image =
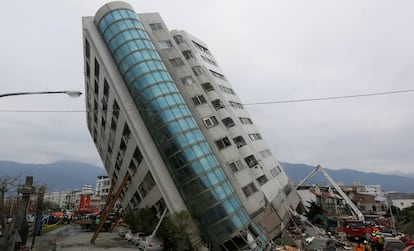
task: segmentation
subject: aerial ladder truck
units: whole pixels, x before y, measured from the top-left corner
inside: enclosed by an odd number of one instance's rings
[[[359,209],[345,193],[341,188],[329,174],[319,165],[317,165],[314,170],[313,170],[300,182],[296,185],[296,189],[301,186],[315,175],[319,170],[323,174],[330,184],[335,188],[338,193],[342,198],[350,209],[352,215],[352,219],[345,219],[339,223],[341,225],[336,228],[339,233],[343,233],[348,237],[346,238],[357,240],[366,238],[371,232],[371,227],[366,227],[365,222],[365,217]]]

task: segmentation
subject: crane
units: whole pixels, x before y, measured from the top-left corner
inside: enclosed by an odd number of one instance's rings
[[[365,218],[361,211],[358,208],[352,201],[343,191],[339,186],[327,172],[323,169],[321,165],[317,165],[314,170],[313,170],[295,187],[297,188],[303,185],[306,181],[310,179],[319,171],[323,172],[322,173],[328,181],[336,190],[341,196],[349,207],[350,207],[353,218],[357,219],[360,221],[364,222]]]

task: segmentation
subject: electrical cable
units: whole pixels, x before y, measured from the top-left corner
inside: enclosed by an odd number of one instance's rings
[[[414,92],[414,89],[409,89],[405,90],[401,90],[384,92],[370,93],[350,95],[339,96],[325,97],[318,98],[296,99],[288,100],[270,101],[262,102],[244,103],[240,105],[244,106],[264,105],[275,104],[290,103],[309,102],[318,101],[333,100],[340,99],[357,98],[384,95],[399,94],[403,93]],[[7,113],[12,113],[16,112],[20,113],[73,113],[86,112],[86,110],[1,110],[0,108],[0,112]],[[135,109],[138,110],[149,110],[149,108],[143,108],[141,109]],[[127,110],[118,110],[121,111],[129,111]],[[231,105],[226,105],[229,106]]]
[[[393,91],[385,92],[374,93],[360,94],[353,95],[337,96],[330,97],[314,98],[303,99],[287,100],[277,101],[259,102],[243,104],[244,105],[260,105],[269,104],[290,103],[305,102],[316,101],[320,101],[329,100],[340,99],[355,98],[364,97],[375,96],[384,95],[397,94],[410,92],[414,92],[414,89],[410,89],[406,90]]]

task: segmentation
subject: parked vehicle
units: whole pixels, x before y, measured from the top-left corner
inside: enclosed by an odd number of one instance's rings
[[[125,237],[125,235],[128,231],[129,229],[126,227],[120,227],[118,231],[118,235],[121,237]]]
[[[132,235],[133,235],[131,231],[132,230],[128,230],[125,234],[124,238],[128,241],[131,241]]]
[[[406,247],[404,243],[398,239],[396,238],[395,238],[388,237],[384,239],[384,251],[403,251],[405,248]]]
[[[139,242],[140,241],[147,236],[144,232],[138,232],[134,234],[133,234],[131,238],[131,243],[137,246],[138,246]]]
[[[158,238],[155,236],[145,236],[140,242],[139,240],[138,249],[140,250],[147,251],[163,251],[164,249],[164,245],[162,241]]]

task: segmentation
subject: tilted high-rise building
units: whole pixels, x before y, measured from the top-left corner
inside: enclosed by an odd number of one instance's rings
[[[294,209],[298,206],[300,199],[280,165],[273,155],[210,51],[203,42],[184,31],[169,31],[158,13],[136,14],[130,5],[124,2],[112,2],[101,7],[94,17],[83,17],[87,124],[109,176],[115,182],[119,183],[129,174],[128,186],[121,194],[122,205],[127,211],[148,206],[161,213],[166,207],[171,212],[186,210],[199,225],[205,242],[211,244],[215,250],[237,250],[247,243],[246,235],[251,235],[260,243],[279,234],[282,223],[289,221],[288,208]]]

